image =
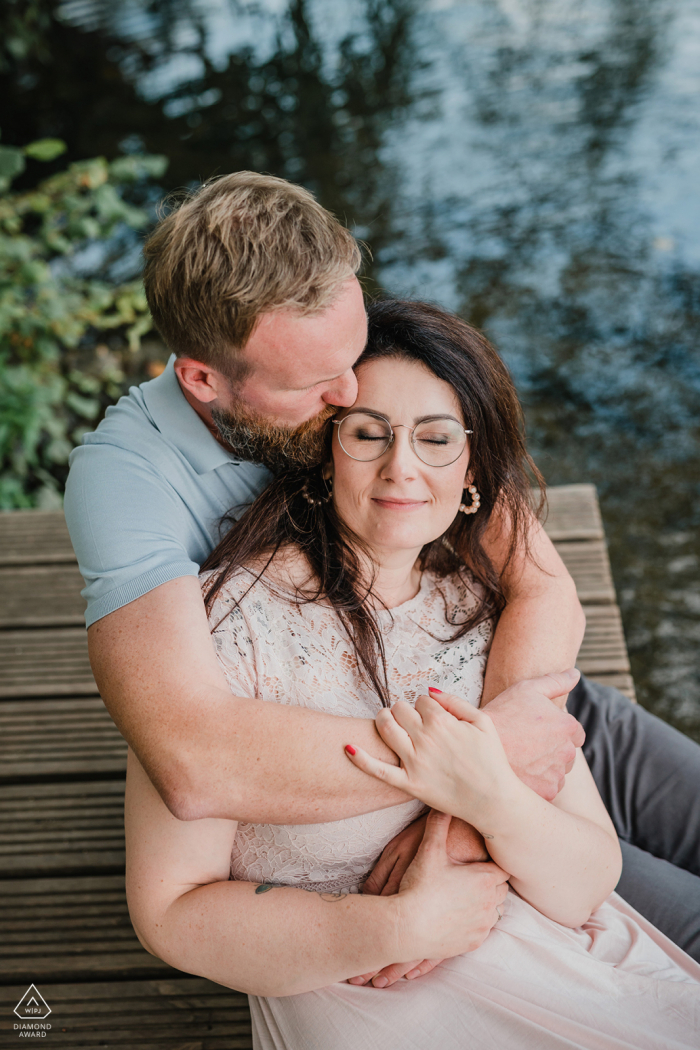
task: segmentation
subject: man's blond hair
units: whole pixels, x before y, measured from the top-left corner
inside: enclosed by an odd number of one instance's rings
[[[236,353],[244,346],[261,314],[285,308],[308,314],[317,313],[330,305],[339,293],[341,285],[360,269],[361,256],[356,240],[308,191],[281,178],[243,171],[208,181],[158,224],[144,246],[144,284],[153,319],[168,347],[179,356],[188,356],[232,375],[240,372]]]

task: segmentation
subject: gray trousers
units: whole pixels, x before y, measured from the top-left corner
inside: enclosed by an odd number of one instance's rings
[[[633,704],[617,690],[583,679],[570,694],[567,709],[581,722],[587,735],[583,750],[599,790],[621,840],[624,867],[616,892],[693,958],[700,963],[700,746],[639,706]]]

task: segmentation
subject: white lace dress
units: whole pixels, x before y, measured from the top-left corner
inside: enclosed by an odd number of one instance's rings
[[[255,1050],[549,1050],[578,1047],[596,1050],[686,1050],[700,1046],[700,967],[614,894],[584,926],[574,931],[547,919],[511,890],[502,919],[477,951],[444,962],[427,976],[382,990],[341,983],[310,993],[282,998],[250,997]],[[217,655],[233,693],[353,717],[375,717],[380,701],[360,676],[351,645],[333,609],[319,604],[295,604],[283,589],[258,581],[250,591],[251,575],[242,570],[229,582],[216,601],[211,616]],[[425,808],[418,801],[336,822],[313,825],[238,825],[231,861],[232,879],[283,884],[319,891],[358,890],[387,843]],[[392,699],[412,702],[431,684],[479,705],[491,632],[485,623],[454,643],[448,639],[476,598],[462,582],[424,575],[418,596],[390,612],[380,612]]]

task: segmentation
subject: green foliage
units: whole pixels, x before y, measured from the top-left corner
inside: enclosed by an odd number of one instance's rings
[[[0,299],[0,509],[59,506],[71,448],[97,423],[107,405],[123,392],[130,354],[134,356],[152,323],[140,280],[117,284],[82,274],[79,253],[100,246],[108,253],[110,242],[126,229],[141,230],[149,223],[148,213],[125,199],[128,187],[162,175],[168,161],[159,156],[127,156],[108,163],[103,157],[75,163],[26,192],[9,193],[12,180],[24,170],[26,156],[42,161],[54,160],[66,147],[57,139],[44,139],[22,148],[0,146]]]

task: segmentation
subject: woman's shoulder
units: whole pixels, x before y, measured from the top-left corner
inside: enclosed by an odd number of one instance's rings
[[[239,605],[249,598],[258,600],[263,596],[288,602],[290,597],[308,591],[314,580],[308,563],[298,551],[283,550],[276,553],[272,560],[261,558],[234,569],[217,590],[210,617],[217,606]],[[200,584],[205,596],[222,571],[220,567],[199,574]]]

